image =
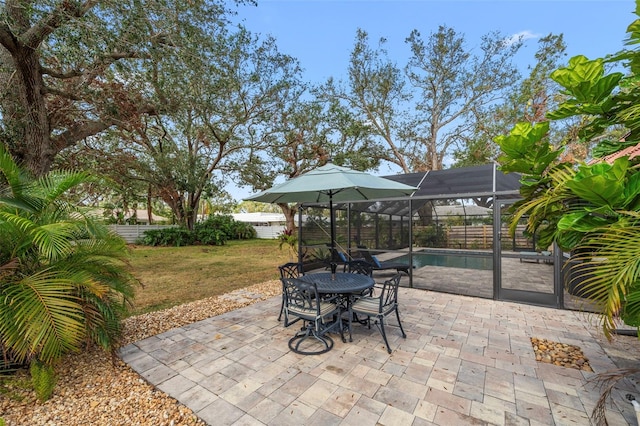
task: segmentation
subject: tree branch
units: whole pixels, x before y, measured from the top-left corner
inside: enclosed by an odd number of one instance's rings
[[[63,91],[49,87],[44,87],[43,91],[44,91],[45,94],[49,94],[59,96],[63,98],[75,101],[83,101],[84,99],[80,97],[73,93],[69,92]]]
[[[101,57],[94,63],[87,66],[85,71],[73,70],[66,72],[62,72],[42,66],[40,68],[41,73],[61,80],[75,78],[85,76],[88,81],[92,80],[97,76],[99,71],[121,59],[147,59],[151,56],[132,51],[126,52],[116,51]]]
[[[17,49],[16,40],[11,32],[9,26],[3,23],[0,27],[0,44],[6,48],[11,54],[15,53],[16,49]]]
[[[70,128],[55,137],[52,137],[52,144],[56,147],[58,152],[63,149],[72,146],[82,139],[95,135],[107,129],[112,126],[121,122],[117,117],[107,117],[99,120],[86,121]],[[151,114],[155,113],[155,108],[150,105],[146,105],[138,109],[137,113],[142,114]]]
[[[61,72],[42,66],[40,66],[40,70],[43,75],[48,75],[55,78],[62,79],[68,79],[82,76],[84,72],[77,70],[73,70],[65,73]]]
[[[65,148],[72,146],[84,138],[95,135],[107,129],[115,124],[116,120],[112,119],[107,120],[96,120],[87,122],[74,126],[57,136],[52,138],[52,142],[58,152]]]
[[[20,41],[27,47],[34,49],[49,35],[55,30],[60,27],[66,22],[83,16],[98,3],[98,0],[89,0],[83,3],[67,0],[63,0],[51,12],[51,13],[39,21],[29,29],[20,37]]]

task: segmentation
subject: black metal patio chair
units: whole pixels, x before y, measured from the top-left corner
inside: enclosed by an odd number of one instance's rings
[[[309,283],[293,278],[283,278],[285,293],[285,318],[296,317],[304,321],[305,326],[289,340],[288,345],[293,352],[305,355],[322,354],[332,349],[334,342],[327,333],[331,331],[339,332],[344,343],[345,341],[343,330],[340,306],[332,301],[320,298],[316,283]]]
[[[359,298],[353,303],[349,305],[349,318],[353,318],[356,315],[366,317],[366,322],[371,329],[371,319],[375,318],[374,324],[377,326],[384,340],[388,353],[392,352],[389,345],[385,329],[385,318],[390,314],[395,312],[399,327],[403,338],[406,338],[406,334],[403,329],[400,319],[398,308],[398,290],[401,274],[397,273],[390,279],[384,282],[379,289],[379,295],[373,296],[364,296]],[[351,320],[349,323],[349,332],[351,336]]]
[[[304,269],[302,264],[297,262],[288,262],[288,263],[278,266],[281,278],[281,279],[288,278],[297,278],[304,274]],[[285,310],[286,297],[285,292],[284,283],[283,281],[282,298],[282,302],[280,312],[278,317],[278,321],[281,321],[284,312],[285,317],[284,326],[287,327],[290,325]]]

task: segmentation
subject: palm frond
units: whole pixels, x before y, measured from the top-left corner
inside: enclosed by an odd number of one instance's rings
[[[71,253],[75,235],[78,229],[78,224],[73,222],[60,221],[39,226],[31,230],[30,234],[33,242],[38,248],[43,256],[50,260],[54,260],[66,256]]]
[[[15,355],[18,363],[36,359],[47,365],[51,365],[64,354],[78,350],[85,341],[95,342],[106,348],[113,348],[121,331],[120,322],[133,297],[133,287],[136,281],[126,268],[126,243],[110,232],[105,226],[86,216],[66,198],[67,191],[89,179],[89,173],[63,171],[50,173],[38,179],[33,179],[17,165],[0,145],[0,172],[5,175],[7,184],[0,187],[0,265],[11,265],[1,269],[2,281],[0,288],[0,346]]]
[[[24,191],[25,186],[29,186],[29,180],[26,175],[26,171],[19,167],[7,150],[4,145],[0,143],[0,173],[2,173],[7,183],[8,188],[12,194],[19,194]]]
[[[71,189],[83,183],[87,182],[90,177],[90,173],[79,171],[55,171],[39,178],[36,182],[36,186],[39,190],[41,197],[49,203],[59,199],[64,194]]]
[[[4,303],[0,304],[0,336],[4,345],[15,353],[19,361],[24,362],[36,355],[42,362],[51,363],[67,352],[78,350],[80,344],[84,338],[83,311],[78,297],[74,293],[76,288],[71,281],[50,270],[46,269],[2,287],[2,296]]]
[[[589,298],[597,302],[603,308],[602,323],[604,334],[609,337],[615,326],[614,319],[618,317],[628,296],[628,292],[640,278],[640,228],[635,226],[620,227],[612,226],[594,235],[585,243],[581,247],[581,252],[573,258],[582,265],[583,287],[586,293],[590,294]]]
[[[612,392],[621,380],[623,380],[631,376],[640,374],[640,369],[636,368],[627,368],[623,369],[618,369],[597,374],[588,380],[589,383],[601,389],[601,394],[592,412],[591,417],[595,425],[608,425],[606,417],[606,410],[607,402],[610,398]]]
[[[572,169],[563,166],[559,166],[549,171],[550,183],[548,186],[538,188],[537,191],[528,198],[518,203],[513,219],[510,225],[510,233],[515,233],[516,228],[522,219],[526,217],[526,231],[532,234],[538,231],[541,226],[545,224],[553,226],[553,231],[555,234],[555,223],[551,223],[554,219],[557,220],[565,214],[571,211],[571,206],[566,203],[569,191],[566,184],[572,178],[575,173]]]

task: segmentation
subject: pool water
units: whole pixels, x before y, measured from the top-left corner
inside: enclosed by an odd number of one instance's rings
[[[460,254],[423,253],[419,252],[413,252],[413,265],[417,268],[425,266],[434,266],[460,268],[482,270],[493,270],[493,261],[492,257],[483,257]],[[404,255],[393,259],[394,262],[398,262],[409,263],[409,255]]]

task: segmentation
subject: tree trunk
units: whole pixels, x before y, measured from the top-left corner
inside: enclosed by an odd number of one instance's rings
[[[297,205],[292,208],[288,204],[278,203],[278,205],[282,210],[285,217],[286,225],[286,230],[290,230],[295,232],[296,228],[295,221],[295,217],[297,213]]]
[[[153,224],[152,202],[152,189],[151,185],[148,186],[147,201],[147,210],[148,222],[150,225]]]
[[[165,203],[169,206],[173,213],[176,221],[178,225],[182,226],[186,226],[185,214],[181,196],[179,192],[172,190],[164,189],[160,191],[160,196]]]
[[[199,209],[198,208],[200,197],[192,194],[189,194],[187,198],[187,202],[186,223],[187,229],[192,230],[194,229],[194,226],[197,221],[197,217]]]
[[[45,174],[49,171],[56,153],[50,139],[50,129],[46,105],[44,84],[40,70],[39,56],[36,50],[23,46],[17,46],[13,55],[3,54],[1,59],[10,61],[15,71],[8,82],[15,90],[6,94],[14,99],[6,99],[12,113],[3,117],[15,140],[10,141],[11,152],[17,162],[29,169],[37,177]]]

